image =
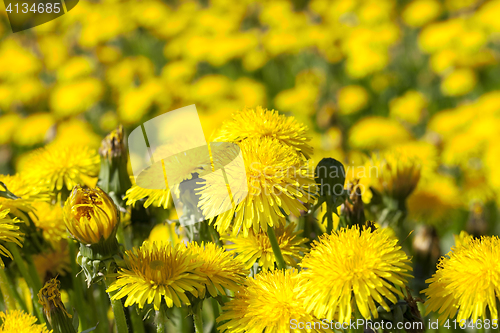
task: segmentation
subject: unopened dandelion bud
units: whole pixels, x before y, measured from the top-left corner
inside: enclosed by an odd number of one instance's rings
[[[83,269],[88,283],[96,282],[104,276],[116,260],[120,252],[118,243],[116,237],[117,228],[119,223],[119,217],[117,209],[113,201],[104,191],[98,188],[83,187],[76,185],[66,202],[63,209],[64,220],[68,230],[73,237],[80,242],[80,251],[77,260]]]
[[[60,281],[54,278],[47,282],[43,288],[38,292],[39,303],[42,304],[44,313],[47,319],[51,325],[54,333],[76,333],[76,329],[74,328],[71,320],[72,316],[68,313],[61,299],[61,295],[59,289],[60,285]]]
[[[320,191],[320,195],[324,196],[329,195],[341,195],[343,192],[345,181],[345,175],[346,177],[345,169],[342,163],[332,158],[323,158],[318,164],[316,168],[315,177],[316,182],[319,184]]]
[[[110,194],[117,204],[121,204],[123,195],[125,195],[126,190],[132,186],[127,169],[127,151],[124,138],[123,128],[120,124],[120,126],[107,135],[102,141],[99,153],[101,156],[101,165],[98,184],[103,190]]]
[[[359,185],[359,180],[356,180],[348,185],[349,199],[346,199],[342,207],[342,212],[349,225],[357,225],[361,227],[366,225],[366,220],[364,210],[364,205],[362,200],[362,196],[361,189]]]

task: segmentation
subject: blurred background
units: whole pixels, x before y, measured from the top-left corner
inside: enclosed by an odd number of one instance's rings
[[[500,197],[500,176],[497,172],[500,159],[500,19],[500,1],[462,0],[423,0],[405,1],[387,0],[205,1],[115,0],[97,1],[83,0],[68,13],[46,24],[15,34],[11,32],[4,5],[0,4],[0,173],[13,174],[26,153],[51,141],[75,142],[98,148],[102,137],[121,123],[128,133],[142,122],[162,113],[195,103],[208,141],[213,136],[218,126],[236,110],[259,105],[294,116],[310,128],[316,163],[323,157],[333,157],[343,162],[349,171],[364,163],[372,152],[397,149],[422,159],[422,175],[417,188],[408,200],[408,217],[414,254],[423,265],[414,272],[419,282],[434,272],[436,259],[454,244],[454,236],[465,230],[474,235],[498,233],[497,207]]]

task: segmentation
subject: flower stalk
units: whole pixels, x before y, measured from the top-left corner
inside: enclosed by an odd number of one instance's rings
[[[276,262],[278,267],[278,269],[286,269],[286,264],[283,256],[277,239],[274,231],[273,227],[268,227],[267,229],[267,233],[270,241],[273,252],[276,258]]]

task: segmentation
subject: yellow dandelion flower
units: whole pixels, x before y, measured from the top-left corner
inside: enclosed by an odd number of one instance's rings
[[[290,147],[282,145],[274,138],[265,137],[245,140],[239,143],[245,165],[248,193],[239,204],[220,214],[215,221],[211,219],[219,232],[223,235],[231,226],[232,234],[237,234],[242,228],[244,236],[248,236],[248,229],[253,228],[254,232],[258,233],[260,229],[266,231],[268,225],[272,227],[284,223],[285,215],[300,216],[300,210],[306,210],[305,203],[309,203],[314,201],[315,184],[312,175],[303,164],[303,160]],[[227,196],[225,187],[213,186],[208,182],[201,188],[200,206],[206,216],[213,216],[211,213],[214,207],[224,207],[229,206],[223,202]]]
[[[355,113],[359,111],[365,107],[368,103],[369,96],[365,88],[361,86],[355,85],[351,85],[342,88],[337,92],[337,97],[340,113],[346,115]]]
[[[394,118],[403,120],[413,125],[417,124],[421,121],[424,109],[427,105],[427,100],[423,94],[417,91],[408,91],[402,96],[394,99],[390,101],[390,116]]]
[[[414,0],[407,5],[403,11],[402,16],[403,20],[408,26],[416,28],[424,25],[437,18],[440,14],[442,9],[439,1],[435,0]]]
[[[306,135],[307,127],[301,124],[294,118],[281,115],[276,110],[268,110],[259,106],[254,109],[245,109],[233,115],[231,120],[224,122],[219,134],[218,141],[238,142],[250,138],[256,138],[269,137],[277,139],[282,144],[289,146],[308,157],[312,155],[313,149],[307,142],[311,139]]]
[[[429,224],[439,223],[444,221],[448,218],[450,213],[460,205],[461,201],[461,196],[460,191],[455,182],[451,177],[439,174],[434,174],[433,176],[418,185],[415,191],[409,197],[407,203],[408,204],[409,218]]]
[[[62,239],[67,238],[67,233],[66,228],[63,217],[62,207],[58,204],[53,205],[47,202],[40,202],[38,201],[33,204],[34,209],[35,209],[34,213],[36,216],[33,220],[36,227],[42,230],[44,238],[52,244],[57,244]]]
[[[55,123],[54,117],[50,113],[46,112],[44,113],[38,113],[32,114],[22,120],[14,132],[13,137],[13,142],[18,145],[23,146],[31,146],[42,143],[48,139],[49,130],[52,128]]]
[[[278,270],[262,272],[254,278],[248,277],[245,285],[235,296],[231,301],[224,306],[222,315],[216,321],[223,324],[218,327],[219,332],[246,333],[288,333],[292,331],[293,322],[298,323],[311,323],[319,320],[308,314],[303,304],[303,297],[299,296],[297,289],[298,285],[297,270]],[[325,332],[321,329],[317,330],[317,326],[311,329],[294,329],[293,332]]]
[[[29,182],[30,181],[20,174],[16,174],[14,175],[0,175],[0,182],[4,184],[8,191],[14,194],[18,198],[14,199],[0,197],[0,203],[5,208],[10,209],[10,213],[15,216],[26,222],[30,220],[28,214],[34,211],[34,203],[37,202],[48,201],[49,199],[47,188],[42,186],[36,186]],[[0,190],[4,192],[5,188],[0,183]]]
[[[125,197],[126,201],[126,205],[130,205],[134,206],[137,201],[147,198],[143,205],[146,208],[152,205],[154,207],[162,207],[166,209],[170,206],[172,201],[171,196],[171,192],[169,188],[163,189],[149,189],[141,187],[135,184],[133,184],[131,188],[127,190]]]
[[[196,259],[196,255],[185,249],[185,245],[181,244],[174,247],[168,244],[144,242],[142,246],[126,252],[127,269],[119,269],[117,280],[108,288],[107,292],[119,291],[113,295],[111,299],[120,299],[126,296],[125,306],[136,304],[142,309],[145,303],[154,303],[154,308],[158,311],[163,297],[168,307],[181,307],[183,303],[190,305],[190,301],[186,295],[187,291],[197,297],[203,289],[204,278],[198,269],[204,263]]]
[[[37,318],[21,310],[13,310],[15,311],[0,312],[0,318],[3,323],[0,327],[0,333],[49,333],[53,332],[47,329],[45,324],[36,324]]]
[[[243,262],[234,258],[232,254],[226,251],[222,248],[211,242],[200,245],[194,242],[188,244],[187,250],[196,256],[194,260],[204,262],[199,268],[199,272],[206,278],[202,283],[206,286],[200,293],[199,297],[204,299],[206,289],[212,297],[216,297],[218,293],[225,295],[226,293],[225,288],[235,292],[239,289],[248,273]]]
[[[471,319],[475,322],[481,318],[487,318],[487,313],[491,314],[492,319],[498,318],[497,303],[500,299],[500,268],[498,264],[498,259],[500,255],[500,239],[495,236],[478,239],[467,239],[456,247],[440,260],[436,273],[425,282],[430,285],[424,292],[427,296],[427,313],[436,312],[440,314],[439,320],[443,320],[457,316],[457,321]]]
[[[472,69],[465,68],[461,69],[457,69],[446,76],[443,80],[441,84],[441,90],[444,95],[451,96],[459,96],[464,95],[468,93],[473,90],[476,85],[477,81],[477,77],[475,73]]]
[[[376,116],[365,117],[353,126],[350,131],[348,141],[352,148],[359,149],[366,149],[370,150],[375,149],[382,149],[390,147],[396,143],[400,143],[408,141],[413,137],[408,130],[395,120]]]
[[[95,150],[90,149],[85,146],[77,146],[57,144],[57,145],[52,144],[34,151],[22,165],[21,173],[34,185],[48,186],[50,190],[59,192],[64,189],[70,191],[76,184],[84,184],[88,186],[96,185],[97,177],[99,170],[99,156]]]
[[[9,209],[4,209],[0,204],[0,241],[3,243],[0,243],[0,268],[2,269],[5,267],[1,257],[2,256],[13,258],[11,254],[3,244],[4,242],[10,243],[14,243],[21,247],[22,247],[23,238],[24,234],[19,231],[19,226],[15,225],[18,221],[16,219],[12,219],[8,217]]]
[[[247,237],[240,236],[236,237],[226,236],[220,238],[226,242],[225,248],[232,250],[238,254],[237,258],[245,262],[248,269],[258,260],[259,264],[263,270],[274,270],[276,261],[268,235],[261,231],[256,233],[251,229]],[[297,262],[302,258],[301,252],[304,253],[308,251],[305,245],[307,238],[299,237],[300,231],[295,232],[296,225],[292,223],[286,226],[282,225],[278,226],[275,230],[276,237],[285,261],[288,266],[297,266]]]
[[[94,244],[98,243],[102,240],[107,240],[115,237],[118,225],[120,220],[116,206],[111,198],[102,190],[98,187],[94,189],[77,185],[73,190],[64,205],[63,211],[64,221],[68,230],[73,237],[83,244]]]
[[[301,293],[305,298],[306,310],[319,318],[336,319],[340,322],[349,322],[355,305],[365,319],[378,317],[377,307],[376,303],[382,306],[386,311],[391,311],[384,298],[393,303],[397,302],[396,294],[403,297],[397,286],[403,288],[407,282],[406,277],[412,277],[407,273],[413,269],[408,265],[410,261],[404,251],[397,245],[398,241],[387,229],[377,229],[373,231],[354,227],[350,229],[342,229],[330,235],[321,236],[319,241],[315,241],[311,252],[307,254],[300,265],[303,269],[300,275],[301,283]]]

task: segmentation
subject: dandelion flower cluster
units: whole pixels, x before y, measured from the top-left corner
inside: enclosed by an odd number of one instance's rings
[[[319,318],[335,319],[341,322],[349,322],[355,306],[365,319],[378,318],[377,304],[381,305],[386,311],[391,311],[385,299],[393,303],[397,302],[396,295],[403,296],[397,287],[403,288],[407,282],[406,278],[411,276],[408,272],[413,269],[408,265],[410,261],[404,251],[397,245],[398,240],[389,233],[388,229],[376,229],[373,233],[370,229],[353,227],[349,229],[345,228],[332,234],[321,236],[319,241],[315,241],[312,249],[304,258],[300,266],[304,269],[300,274],[300,289],[304,299],[306,310]]]
[[[497,236],[485,237],[478,239],[473,239],[465,234],[461,234],[457,246],[440,260],[436,273],[426,281],[430,286],[423,292],[428,296],[427,307],[427,313],[432,311],[440,313],[439,321],[457,316],[457,321],[471,319],[475,322],[481,318],[486,318],[488,311],[493,319],[498,318],[497,303],[500,299],[500,268],[498,261],[500,254],[500,240]]]

